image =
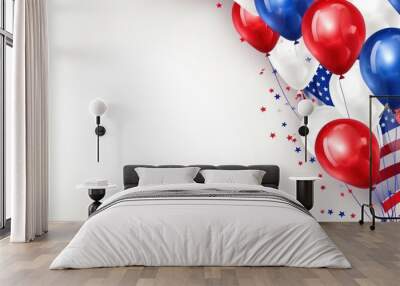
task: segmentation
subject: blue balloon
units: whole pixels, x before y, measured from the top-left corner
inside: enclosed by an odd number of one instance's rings
[[[399,14],[400,12],[400,0],[389,0],[389,1],[392,5],[397,11]]]
[[[285,38],[289,40],[295,41],[301,37],[301,28],[302,18],[304,14],[308,8],[313,2],[313,0],[255,0],[255,5],[259,16],[263,19],[265,23],[278,33]]]
[[[384,104],[388,103],[392,109],[396,109],[400,108],[400,29],[396,28],[387,28],[379,31],[370,36],[363,46],[359,59],[360,63],[360,68],[363,79],[374,95],[391,95],[398,96],[398,98],[377,98]]]

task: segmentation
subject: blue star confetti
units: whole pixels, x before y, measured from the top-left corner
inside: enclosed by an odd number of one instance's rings
[[[333,213],[334,213],[332,209],[328,209],[328,215],[333,215]]]
[[[301,152],[301,148],[300,147],[296,147],[295,150],[296,153],[300,153]]]
[[[311,157],[309,160],[310,163],[315,163],[316,161],[315,157]]]
[[[274,96],[276,100],[279,100],[280,99],[280,95],[278,94],[277,94]]]
[[[285,123],[284,121],[281,125],[282,127],[286,127],[287,125],[286,121]]]
[[[342,218],[345,216],[345,212],[344,211],[340,211],[338,215]]]

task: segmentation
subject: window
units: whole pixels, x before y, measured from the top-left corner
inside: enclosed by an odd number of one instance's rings
[[[0,230],[0,236],[4,232],[9,230],[10,216],[10,194],[6,193],[5,182],[5,137],[5,100],[6,96],[11,90],[11,73],[13,62],[12,58],[13,36],[14,8],[14,0],[0,0]]]

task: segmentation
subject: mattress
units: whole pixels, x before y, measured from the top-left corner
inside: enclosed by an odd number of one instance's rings
[[[50,265],[50,269],[114,267],[139,265],[150,266],[276,266],[311,267],[350,268],[350,264],[343,254],[330,239],[318,223],[304,207],[291,196],[280,190],[261,186],[230,184],[195,184],[188,184],[151,186],[136,187],[122,191],[105,200],[101,206],[84,224],[72,240]]]

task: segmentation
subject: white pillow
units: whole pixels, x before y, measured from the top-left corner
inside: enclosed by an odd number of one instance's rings
[[[152,185],[178,184],[194,183],[194,179],[197,175],[200,169],[199,167],[191,167],[169,168],[156,168],[136,167],[135,170],[139,177],[139,186]]]
[[[240,184],[257,185],[261,185],[264,176],[266,172],[261,170],[221,170],[207,169],[200,172],[204,178],[206,183],[223,183]]]

